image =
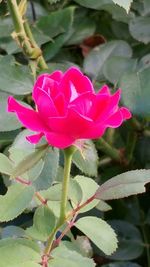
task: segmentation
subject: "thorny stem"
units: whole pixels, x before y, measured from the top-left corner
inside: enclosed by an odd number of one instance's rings
[[[8,0],[7,2],[10,12],[10,14],[12,18],[14,24],[15,32],[13,35],[14,39],[16,39],[19,43],[19,44],[23,51],[26,56],[28,57],[29,61],[32,60],[38,61],[37,62],[37,64],[41,70],[48,68],[48,67],[43,57],[42,56],[42,52],[41,50],[36,43],[33,37],[32,33],[28,24],[26,20],[21,17],[24,15],[20,14],[20,13],[18,5],[16,0]]]

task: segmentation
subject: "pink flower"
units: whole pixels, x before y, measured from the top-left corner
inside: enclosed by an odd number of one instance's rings
[[[43,74],[38,77],[33,89],[33,98],[36,105],[36,110],[24,106],[18,103],[11,95],[8,100],[8,112],[15,112],[18,118],[25,127],[36,132],[35,134],[26,138],[32,143],[37,143],[43,135],[44,135],[50,145],[60,148],[66,148],[73,144],[80,139],[95,139],[101,137],[108,127],[117,128],[123,123],[123,121],[130,118],[131,114],[127,108],[123,107],[119,108],[118,103],[119,103],[121,91],[119,90],[111,96],[109,88],[105,85],[97,94],[94,91],[92,84],[89,79],[85,76],[76,68],[72,67],[63,74],[61,71],[56,71],[51,74]]]

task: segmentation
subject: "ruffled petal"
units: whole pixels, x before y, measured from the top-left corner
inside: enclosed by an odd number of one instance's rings
[[[93,93],[94,93],[93,85],[92,84],[90,80],[84,75],[83,75],[81,71],[75,67],[71,67],[68,71],[66,71],[61,82],[59,86],[68,101],[73,101],[78,95],[89,91]]]
[[[95,94],[91,94],[91,92],[86,92],[88,93],[84,93],[79,96],[73,101],[69,104],[69,107],[73,107],[76,111],[84,116],[90,117],[89,116],[91,115],[89,115],[95,98]]]
[[[37,79],[36,83],[34,84],[32,96],[36,104],[37,104],[39,97],[39,90],[43,89],[42,90],[44,91],[53,98],[58,94],[58,82],[54,80],[49,77],[51,75],[45,74],[41,74],[43,75],[40,75]]]
[[[98,94],[100,95],[96,95],[94,100],[93,103],[92,107],[90,111],[89,116],[91,118],[95,121],[103,121],[103,118],[102,117],[106,110],[110,102],[110,97],[106,94]]]
[[[107,127],[104,125],[93,123],[93,126],[91,127],[86,131],[85,131],[82,133],[80,138],[87,139],[96,139],[101,137],[104,133]]]
[[[52,72],[49,76],[49,78],[50,78],[58,82],[60,82],[63,77],[63,75],[64,75],[62,71],[57,70],[57,71]]]
[[[130,119],[132,116],[131,112],[126,108],[125,107],[121,107],[120,110],[122,114],[124,120]]]
[[[115,94],[111,96],[98,94],[97,96],[97,100],[94,106],[96,110],[96,105],[97,107],[97,118],[95,115],[95,120],[98,122],[104,121],[106,120],[118,110],[118,106],[120,98],[121,92],[120,88],[119,90],[117,90]],[[105,96],[109,97],[102,103],[101,98],[102,97],[104,97]],[[99,113],[98,105],[99,104],[99,108],[101,109]],[[100,101],[101,103],[100,105],[99,103]]]
[[[41,132],[39,131],[44,131],[48,130],[48,128],[44,123],[39,116],[38,112],[35,111],[31,109],[25,107],[18,103],[13,97],[9,97],[8,100],[8,112],[15,112],[19,120],[25,127],[30,129],[31,130]]]
[[[29,135],[31,136],[26,136],[26,138],[30,143],[37,144],[40,140],[44,134],[42,133],[38,133],[40,134]]]
[[[110,89],[109,88],[106,84],[102,86],[98,93],[99,94],[105,94],[110,95]]]
[[[48,119],[49,123],[49,127],[55,132],[60,133],[74,137],[76,139],[80,138],[81,135],[83,131],[90,128],[93,124],[92,120],[79,114],[76,110],[70,109],[69,108],[67,116],[63,117],[56,117],[50,118]]]
[[[72,145],[75,141],[75,139],[73,137],[65,135],[66,134],[62,134],[51,132],[47,132],[49,133],[45,133],[45,136],[49,144],[53,146],[58,148],[63,149]]]
[[[120,126],[122,124],[123,120],[123,115],[121,111],[120,110],[120,109],[105,121],[105,125],[108,127],[116,128]]]
[[[65,116],[67,111],[67,106],[64,95],[61,93],[60,94],[59,93],[55,99],[54,98],[54,103],[57,110],[57,112],[59,115],[60,116]]]
[[[58,112],[56,108],[52,99],[48,93],[42,89],[39,89],[38,93],[38,97],[36,102],[38,111],[39,111],[40,115],[40,117],[41,115],[46,122],[47,118],[47,117],[52,116],[57,116],[58,114]]]

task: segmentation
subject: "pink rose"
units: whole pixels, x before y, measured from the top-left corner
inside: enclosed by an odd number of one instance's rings
[[[36,132],[35,134],[26,138],[32,143],[37,143],[43,135],[45,137],[49,144],[62,149],[70,146],[80,139],[95,139],[100,137],[104,134],[105,130],[109,127],[115,128],[120,126],[124,120],[131,118],[131,114],[127,108],[123,107],[119,108],[118,103],[119,103],[121,91],[119,90],[114,94],[112,96],[109,89],[105,84],[97,94],[94,91],[91,81],[85,76],[75,67],[72,67],[63,74],[61,71],[56,71],[51,74],[43,74],[38,77],[34,86],[32,95],[36,106],[36,110],[23,106],[19,103],[11,96],[8,98],[8,112],[15,112],[22,124],[27,128]]]

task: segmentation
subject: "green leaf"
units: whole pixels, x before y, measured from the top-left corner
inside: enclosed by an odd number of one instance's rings
[[[61,245],[61,246],[52,251],[52,258],[54,258],[49,261],[49,267],[79,267],[79,266],[94,267],[95,265],[95,264],[92,259],[91,259],[84,257],[80,254],[75,251],[70,250],[65,247],[66,246]]]
[[[99,79],[103,77],[103,66],[107,59],[113,56],[119,56],[123,57],[130,58],[132,54],[132,51],[130,47],[127,42],[123,41],[117,41],[119,40],[115,41],[112,41],[108,42],[105,44],[98,46],[92,50],[91,51],[87,56],[84,61],[84,72],[94,79]]]
[[[81,44],[83,41],[85,39],[90,36],[91,36],[95,33],[96,25],[94,19],[90,17],[88,17],[88,15],[87,11],[82,9],[80,10],[77,9],[75,13],[75,16],[72,27],[71,28],[71,35],[68,41],[67,40],[67,45]]]
[[[79,183],[74,179],[71,179],[70,182],[69,187],[68,198],[71,200],[72,204],[78,206],[76,205],[80,204],[83,197],[83,195],[82,188],[81,188]]]
[[[0,21],[0,38],[4,38],[9,37],[13,30],[13,26],[12,23],[11,18],[2,18],[1,16]]]
[[[12,160],[14,164],[13,169],[15,168],[30,155],[31,155],[31,150],[24,149],[19,148],[19,149],[12,146],[9,150],[10,156],[9,156],[11,160]],[[40,159],[37,163],[24,173],[20,174],[19,177],[29,181],[35,181],[39,176],[42,171],[44,164],[44,160],[42,159]]]
[[[68,199],[70,200],[76,205],[80,203],[82,198],[82,192],[81,188],[79,184],[75,179],[71,179],[70,182],[69,186]],[[55,201],[59,201],[61,200],[62,184],[63,183],[59,183],[52,186],[48,189],[46,190],[40,191],[40,194],[47,200]]]
[[[63,243],[60,243],[64,245],[68,248],[68,249],[73,251],[74,250],[81,254],[82,256],[86,257],[91,258],[93,254],[93,251],[91,243],[89,239],[87,238],[89,237],[83,236],[77,236],[76,239],[73,239],[73,237],[71,242],[69,241],[63,241]]]
[[[6,174],[10,175],[12,171],[12,167],[13,169],[11,161],[7,158],[4,154],[0,153],[0,172]]]
[[[33,222],[33,226],[27,229],[26,231],[27,235],[28,235],[35,239],[39,240],[46,241],[48,237],[53,230],[55,226],[55,221],[56,223],[55,217],[53,213],[48,207],[44,206],[37,208],[34,215]]]
[[[40,252],[37,244],[36,243],[29,240],[21,239],[16,239],[18,240],[7,238],[9,239],[4,239],[0,241],[0,266],[3,267],[11,267],[9,266],[18,267],[27,267],[29,266],[34,267],[38,267],[39,265],[35,263],[37,263],[41,261],[41,259]],[[26,264],[30,263],[29,264],[29,265]]]
[[[68,31],[70,27],[70,24],[73,19],[74,7],[68,7],[70,8],[66,8],[58,10],[54,12],[51,12],[48,16],[44,16],[40,18],[36,25],[43,33],[51,38],[53,38]]]
[[[109,4],[113,3],[112,2],[111,0],[91,0],[93,1],[89,0],[75,0],[75,2],[79,3],[79,4],[84,6],[85,7],[95,9],[102,9],[104,5]]]
[[[2,239],[7,238],[11,238],[15,239],[19,237],[24,237],[25,235],[25,230],[20,227],[12,225],[4,227],[1,233],[1,235]]]
[[[143,267],[141,265],[131,262],[115,262],[113,263],[108,264],[102,266],[104,267]]]
[[[5,91],[5,92],[17,95],[26,95],[30,93],[31,93],[33,84],[32,77],[30,73],[28,68],[25,66],[21,66],[16,64],[14,58],[11,56],[4,56],[0,58],[0,71],[1,75],[0,76],[0,90]]]
[[[61,34],[57,37],[55,38],[53,42],[48,42],[50,43],[45,44],[44,48],[43,53],[45,59],[48,60],[52,59],[59,51],[60,49],[65,43],[69,38],[70,36],[70,32],[65,32],[67,33]]]
[[[17,118],[15,114],[10,113],[6,112],[7,110],[7,100],[9,95],[4,93],[0,92],[0,132],[10,131],[15,130],[22,127],[21,126],[21,125]]]
[[[96,193],[96,198],[99,199],[106,200],[122,198],[141,193],[145,192],[145,188],[144,185],[150,182],[150,170],[132,170],[134,171],[129,171],[116,176],[110,179],[103,184],[99,187]]]
[[[122,7],[128,12],[129,12],[131,6],[131,2],[132,4],[133,0],[113,0],[114,3],[117,4]]]
[[[94,195],[99,186],[98,185],[94,180],[88,177],[83,176],[79,176],[79,175],[74,178],[78,183],[79,183],[80,187],[82,190],[82,200],[80,204],[82,204],[88,200],[86,199],[88,199]],[[95,207],[99,202],[99,201],[95,199],[96,200],[94,200],[90,203],[80,210],[80,212],[85,212]]]
[[[144,9],[143,15],[149,15],[150,11],[150,1],[149,0],[145,0],[143,1]]]
[[[102,219],[90,216],[86,217],[84,217],[78,220],[75,224],[76,227],[81,231],[88,237],[90,238],[93,243],[107,255],[110,255],[116,251],[117,247],[117,240],[116,235],[113,229],[103,220]]]
[[[113,260],[123,261],[124,260],[133,260],[141,256],[144,250],[144,245],[141,234],[138,228],[128,222],[119,220],[111,220],[113,221],[109,221],[109,222],[115,231],[117,235],[119,243],[118,244],[118,248],[116,252],[111,256],[108,258],[111,258]]]
[[[18,216],[27,208],[31,201],[33,197],[34,193],[34,188],[31,186],[29,186],[21,184],[16,183],[16,184],[11,185],[8,189],[7,193],[5,195],[1,196],[0,197],[0,221],[2,222],[11,220],[17,217]]]
[[[103,69],[103,73],[107,80],[114,84],[118,84],[117,83],[123,75],[123,74],[127,72],[134,71],[136,67],[137,63],[137,60],[135,59],[131,59],[123,57],[121,57],[115,56],[117,57],[110,57],[104,64]]]
[[[114,19],[128,23],[129,19],[129,17],[127,13],[124,8],[123,8],[119,6],[114,4],[112,0],[80,0],[76,0],[74,1],[81,5],[85,7],[94,9],[99,10],[104,10],[110,13]]]
[[[47,16],[47,20],[45,23],[44,17],[42,23],[41,20],[39,25],[38,23],[38,28],[39,26],[42,31],[42,28],[44,32],[54,39],[53,41],[46,44],[45,44],[43,52],[44,56],[46,60],[49,60],[55,56],[60,49],[69,38],[71,33],[70,32],[71,27],[72,27],[74,12],[75,8],[74,7],[71,7],[58,11],[55,12],[48,17]],[[46,26],[47,24],[47,28]]]
[[[33,183],[36,188],[37,191],[41,190],[46,189],[52,185],[55,180],[57,173],[59,162],[59,150],[56,148],[49,148],[48,152],[45,158],[44,159],[44,165],[42,171],[39,176],[38,179],[35,180],[34,183]]]
[[[149,67],[139,72],[133,72],[124,74],[121,79],[119,85],[121,89],[122,87],[122,100],[125,105],[126,106],[130,109],[133,114],[138,115],[142,117],[146,117],[149,118],[150,116],[150,106],[149,95],[150,81],[150,77],[149,73],[150,71],[150,67]]]
[[[11,177],[9,178],[15,178],[23,174],[29,170],[34,166],[46,155],[48,147],[47,145],[43,145],[43,146],[37,149],[32,153],[28,155],[20,162],[19,163],[13,170],[11,174]]]
[[[12,263],[11,266],[11,267],[40,267],[42,265],[37,263],[36,263],[32,261],[25,261],[27,262],[23,262],[19,263],[19,266],[18,266],[18,262],[17,264]]]
[[[0,145],[4,146],[8,145],[13,142],[14,139],[19,132],[21,130],[13,130],[15,131],[1,132],[0,135]]]
[[[98,159],[97,152],[95,146],[92,141],[88,140],[87,139],[84,143],[84,144],[81,151],[79,150],[76,151],[73,156],[73,163],[84,173],[90,176],[97,176],[97,163]]]
[[[105,202],[101,200],[97,205],[96,208],[97,209],[104,212],[107,211],[113,210],[112,209],[110,205],[109,205]]]
[[[130,19],[129,29],[132,36],[137,40],[144,43],[144,44],[148,44],[150,41],[150,26],[149,28],[150,22],[150,17],[136,17],[131,20]]]

